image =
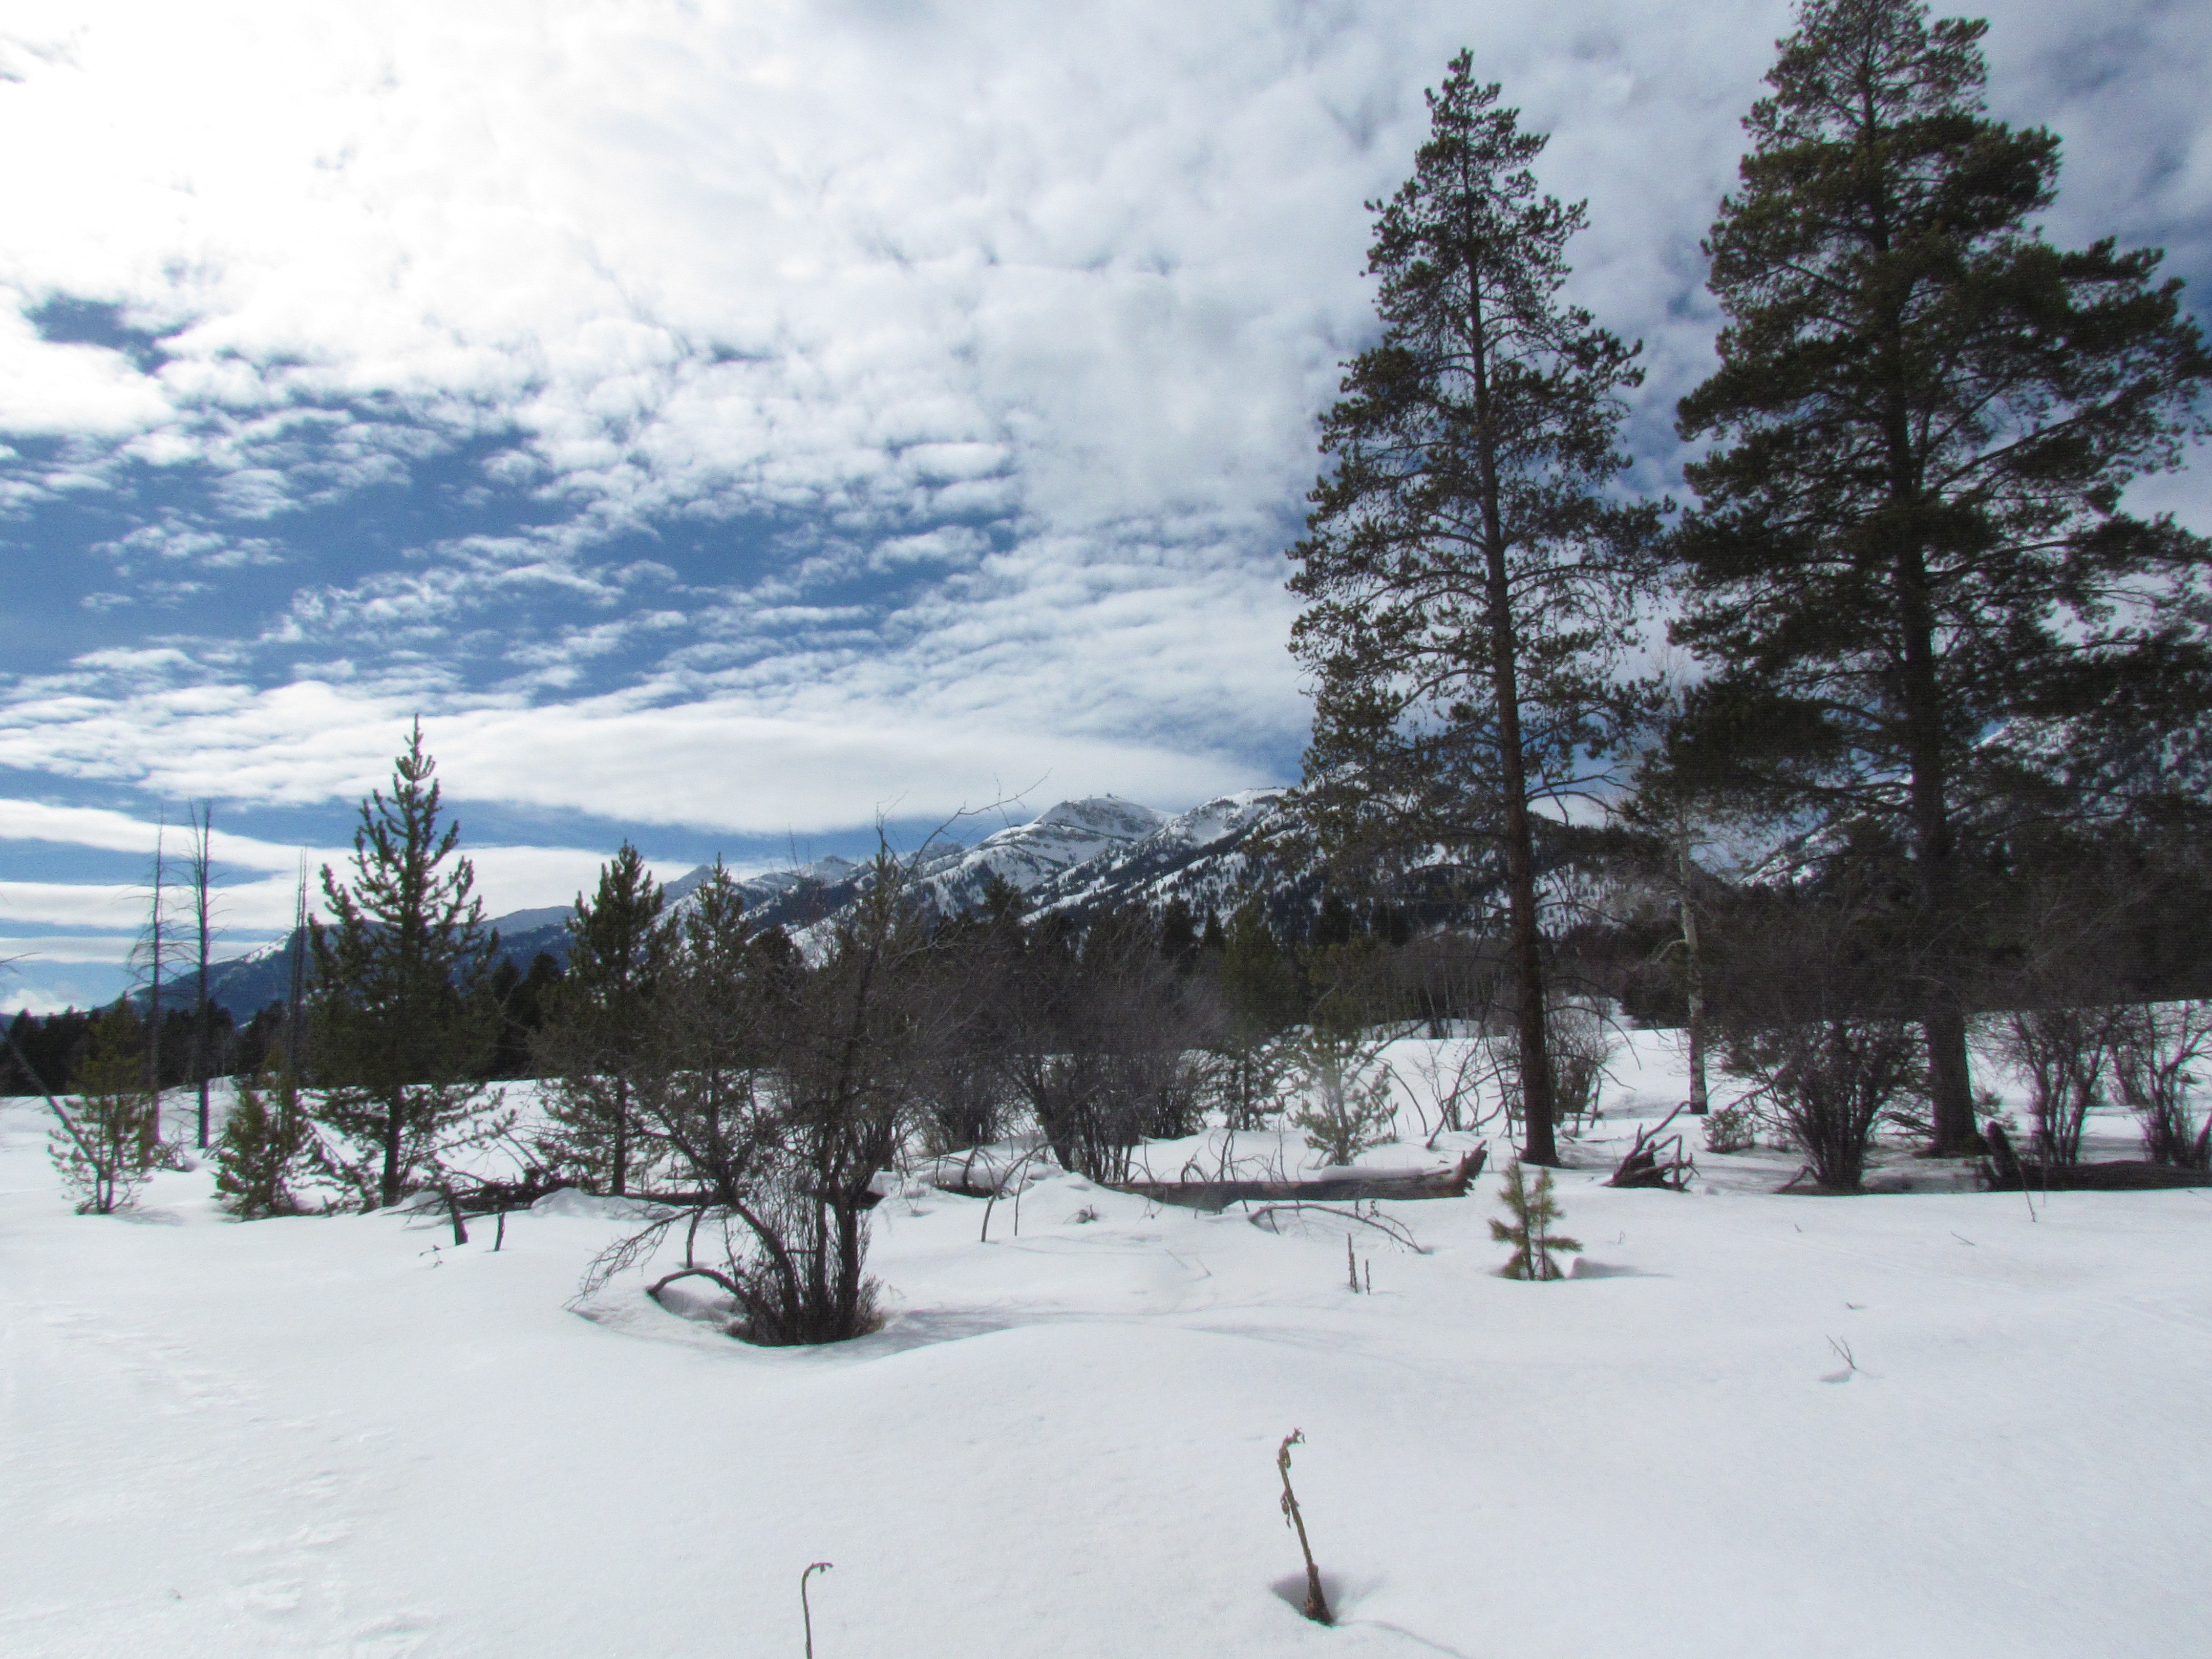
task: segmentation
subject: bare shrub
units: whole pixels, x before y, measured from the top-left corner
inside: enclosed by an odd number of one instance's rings
[[[1547,1009],[1547,1041],[1551,1059],[1554,1105],[1558,1122],[1570,1135],[1578,1132],[1585,1122],[1598,1116],[1600,1092],[1620,1043],[1604,1010],[1585,1000],[1560,998]]]
[[[2113,1033],[2113,1010],[2087,1007],[2048,1007],[2014,1012],[2002,1018],[1989,1047],[2028,1080],[2037,1156],[2045,1163],[2069,1165],[2077,1162],[2087,1114],[2099,1102]]]
[[[2201,1127],[2191,1097],[2200,1079],[2196,1069],[2212,1052],[2212,1001],[2190,1000],[2164,1004],[2142,1004],[2113,1011],[2109,1030],[2112,1067],[2124,1103],[2139,1115],[2146,1154],[2154,1163],[2190,1169],[2212,1168],[2212,1123]]]
[[[927,935],[908,902],[904,867],[886,854],[878,858],[872,884],[811,965],[781,932],[755,934],[745,923],[736,887],[718,866],[682,915],[640,1049],[637,1102],[653,1133],[669,1146],[687,1191],[656,1195],[665,1206],[651,1225],[601,1259],[586,1288],[637,1259],[680,1222],[695,1238],[702,1218],[717,1221],[726,1265],[696,1271],[722,1285],[738,1306],[734,1334],[766,1346],[836,1341],[866,1333],[878,1323],[874,1286],[864,1269],[878,1175],[894,1161],[908,1121],[919,1051],[935,1035],[927,988]]]
[[[1902,1099],[1917,1095],[1924,1084],[1925,1066],[1919,1027],[1902,1020],[1838,1017],[1729,1032],[1724,1039],[1723,1062],[1729,1071],[1754,1085],[1743,1102],[1777,1126],[1805,1156],[1817,1185],[1836,1193],[1860,1190],[1868,1152],[1881,1119]]]
[[[1739,1103],[1775,1127],[1804,1155],[1818,1186],[1838,1193],[1860,1190],[1868,1150],[1884,1116],[1926,1095],[1924,1039],[1910,1000],[1910,975],[1899,972],[1890,914],[1877,897],[1848,893],[1816,900],[1783,894],[1743,908],[1722,939],[1726,966],[1717,1021],[1717,1048],[1726,1071],[1753,1085]]]
[[[1032,1112],[1062,1166],[1105,1183],[1128,1179],[1134,1149],[1146,1139],[1185,1135],[1200,1125],[1204,1070],[1199,1049],[1213,1033],[1209,1008],[1157,950],[1149,921],[1140,912],[1095,920],[1079,951],[1059,928],[1038,929],[1017,989],[1002,1060],[1007,1082]]]
[[[1496,1083],[1494,1059],[1480,1039],[1437,1041],[1414,1048],[1409,1064],[1419,1086],[1408,1088],[1422,1116],[1426,1143],[1432,1148],[1442,1133],[1480,1130],[1505,1111],[1501,1091],[1484,1085]]]

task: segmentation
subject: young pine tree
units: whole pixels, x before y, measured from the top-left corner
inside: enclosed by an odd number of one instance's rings
[[[1553,1254],[1580,1252],[1581,1243],[1550,1231],[1564,1216],[1553,1194],[1551,1171],[1541,1169],[1533,1184],[1528,1179],[1522,1164],[1517,1162],[1508,1170],[1501,1196],[1511,1219],[1492,1219],[1490,1224],[1494,1241],[1512,1243],[1514,1250],[1501,1274],[1505,1278],[1527,1280],[1557,1280],[1565,1277]]]
[[[1710,235],[1711,285],[1726,316],[1716,373],[1680,404],[1681,434],[1717,445],[1686,473],[1701,501],[1677,541],[1686,604],[1674,634],[1716,671],[1692,701],[1682,763],[1778,807],[1882,825],[1904,854],[1917,929],[1911,941],[1939,1152],[1967,1151],[1975,1139],[1964,994],[1966,826],[2010,776],[2033,775],[2047,811],[2080,745],[2050,742],[2052,721],[2166,733],[2212,706],[2212,657],[2177,605],[2212,548],[2173,524],[2122,510],[2130,478],[2180,465],[2189,440],[2207,429],[2197,403],[2212,362],[2153,250],[2054,249],[2030,223],[2055,198],[2060,143],[2047,130],[2015,131],[1984,113],[1983,22],[1929,19],[1919,0],[1805,0],[1747,125],[1753,148]]]
[[[334,921],[311,927],[314,964],[311,1050],[314,1079],[322,1085],[316,1115],[353,1147],[351,1175],[371,1207],[398,1203],[422,1165],[437,1156],[441,1142],[467,1115],[477,1077],[494,1040],[495,1009],[473,993],[496,949],[496,934],[486,932],[469,859],[455,856],[459,826],[441,823],[441,792],[417,722],[396,763],[392,794],[375,792],[360,807],[349,882],[323,868],[323,890]]]
[[[662,919],[664,896],[635,847],[625,841],[614,859],[602,866],[596,894],[588,901],[580,894],[569,924],[570,948],[567,974],[546,996],[547,1018],[532,1047],[539,1063],[550,1075],[549,1098],[562,1156],[613,1196],[625,1194],[640,1150],[636,1075],[651,1004],[670,943]]]
[[[312,1165],[315,1148],[302,1115],[296,1079],[278,1057],[264,1065],[257,1077],[236,1080],[236,1099],[215,1146],[218,1200],[242,1220],[297,1213],[300,1206],[290,1183]]]
[[[107,1214],[129,1206],[150,1174],[161,1152],[157,1095],[146,1081],[143,1030],[127,1001],[119,1001],[94,1024],[88,1052],[74,1080],[80,1099],[50,1134],[50,1154],[80,1213]]]
[[[1301,803],[1334,859],[1383,869],[1433,859],[1437,848],[1504,889],[1528,1162],[1556,1162],[1553,1088],[1547,1047],[1538,807],[1592,788],[1634,701],[1611,673],[1631,629],[1644,549],[1656,526],[1656,508],[1616,506],[1607,490],[1627,460],[1617,446],[1623,393],[1642,379],[1631,348],[1561,299],[1566,240],[1586,222],[1583,210],[1541,195],[1528,168],[1547,139],[1519,130],[1516,112],[1497,107],[1498,88],[1475,84],[1466,52],[1429,100],[1432,129],[1411,178],[1376,213],[1369,270],[1378,277],[1382,340],[1348,364],[1340,400],[1324,418],[1322,451],[1334,466],[1318,483],[1291,589],[1306,601],[1291,647],[1319,684]]]

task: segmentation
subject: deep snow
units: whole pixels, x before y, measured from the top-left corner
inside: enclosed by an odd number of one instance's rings
[[[998,1209],[981,1244],[981,1200],[922,1191],[884,1203],[872,1259],[896,1311],[881,1334],[834,1350],[758,1352],[645,1299],[635,1275],[571,1310],[581,1267],[618,1224],[597,1202],[559,1197],[457,1249],[441,1224],[389,1215],[234,1224],[212,1207],[206,1172],[161,1176],[132,1216],[76,1218],[58,1194],[36,1102],[0,1109],[0,1308],[7,1467],[0,1487],[0,1651],[13,1656],[798,1656],[799,1572],[809,1561],[818,1656],[1472,1655],[1535,1658],[2178,1655],[2203,1651],[2212,1510],[2203,1389],[2212,1353],[2212,1192],[2023,1196],[1926,1191],[1843,1200],[1771,1195],[1786,1158],[1712,1158],[1688,1195],[1598,1186],[1639,1109],[1677,1094],[1662,1039],[1644,1037],[1559,1189],[1594,1276],[1542,1285],[1499,1280],[1494,1175],[1474,1198],[1393,1206],[1430,1255],[1361,1237],[1375,1294],[1346,1289],[1343,1227],[1322,1218],[1304,1237],[1146,1205],[1056,1176]],[[1298,1496],[1343,1622],[1322,1630],[1297,1615],[1297,1551],[1277,1510],[1276,1443],[1296,1427]],[[1370,1153],[1370,1162],[1442,1162],[1449,1137]],[[1890,1160],[1890,1178],[1946,1185],[1951,1168]]]

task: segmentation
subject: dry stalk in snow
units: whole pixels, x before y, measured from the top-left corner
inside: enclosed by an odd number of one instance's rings
[[[1290,1479],[1291,1447],[1303,1442],[1303,1430],[1296,1430],[1281,1443],[1277,1461],[1284,1488],[1279,1504],[1288,1524],[1295,1529],[1304,1558],[1307,1577],[1307,1595],[1302,1612],[1310,1620],[1323,1625],[1333,1625],[1333,1616],[1328,1605]]]
[[[809,1565],[802,1572],[801,1583],[802,1610],[805,1631],[805,1659],[814,1659],[811,1640],[811,1610],[807,1595],[807,1582],[815,1572],[831,1570],[835,1565],[826,1561],[817,1561]]]

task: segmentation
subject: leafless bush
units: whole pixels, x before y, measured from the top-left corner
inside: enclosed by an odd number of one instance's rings
[[[2113,1011],[2110,1029],[2110,1059],[2123,1102],[2139,1115],[2147,1156],[2154,1163],[2192,1170],[2212,1166],[2212,1123],[2201,1127],[2191,1097],[2200,1079],[2195,1068],[2212,1054],[2212,1002],[2192,1000],[2163,1004],[2142,1004]]]
[[[2114,1010],[2092,1007],[2047,1007],[2015,1012],[2001,1017],[1990,1045],[1996,1055],[2022,1074],[2029,1083],[2037,1156],[2046,1164],[2076,1164],[2087,1114],[2098,1103],[2114,1035]]]
[[[1127,1179],[1133,1150],[1146,1139],[1187,1135],[1200,1123],[1203,1042],[1212,1034],[1206,1008],[1155,948],[1147,921],[1126,915],[1097,919],[1079,951],[1063,938],[1048,934],[1034,946],[1017,988],[1000,1061],[1008,1085],[1033,1113],[1062,1166],[1103,1182]]]
[[[1546,1010],[1547,1048],[1552,1075],[1555,1122],[1560,1132],[1572,1138],[1598,1113],[1600,1095],[1611,1060],[1619,1050],[1620,1042],[1603,1009],[1582,998],[1564,996],[1553,1000]],[[1518,1135],[1522,1118],[1516,1033],[1509,1028],[1486,1030],[1482,1041],[1488,1051],[1487,1070],[1498,1080],[1511,1133]]]
[[[1777,1128],[1806,1156],[1813,1178],[1825,1189],[1845,1193],[1860,1189],[1867,1152],[1883,1117],[1915,1098],[1925,1098],[1925,1051],[1922,1033],[1901,994],[1894,940],[1883,930],[1887,914],[1873,899],[1784,900],[1745,911],[1724,938],[1727,970],[1717,1025],[1717,1047],[1724,1068],[1753,1086],[1740,1103]]]
[[[1480,1039],[1432,1042],[1413,1049],[1408,1064],[1419,1086],[1408,1088],[1422,1116],[1424,1134],[1430,1147],[1443,1133],[1479,1130],[1504,1112],[1504,1099],[1497,1087],[1497,1057]]]
[[[860,903],[831,933],[820,960],[809,964],[779,932],[756,935],[745,926],[735,887],[718,869],[685,910],[641,1044],[636,1100],[653,1132],[672,1149],[683,1191],[653,1195],[667,1206],[645,1231],[623,1242],[594,1269],[600,1277],[642,1255],[679,1223],[714,1218],[727,1243],[723,1267],[693,1270],[724,1285],[738,1305],[737,1334],[768,1345],[833,1342],[862,1334],[876,1324],[875,1287],[865,1273],[869,1212],[877,1201],[877,1176],[895,1161],[948,1006],[931,994],[926,933],[907,902],[903,866],[884,854]]]
[[[1832,1192],[1859,1190],[1867,1152],[1884,1113],[1922,1088],[1926,1069],[1919,1028],[1901,1020],[1832,1018],[1727,1033],[1723,1051],[1725,1068],[1754,1085],[1745,1102],[1780,1128],[1806,1157],[1816,1183]]]

